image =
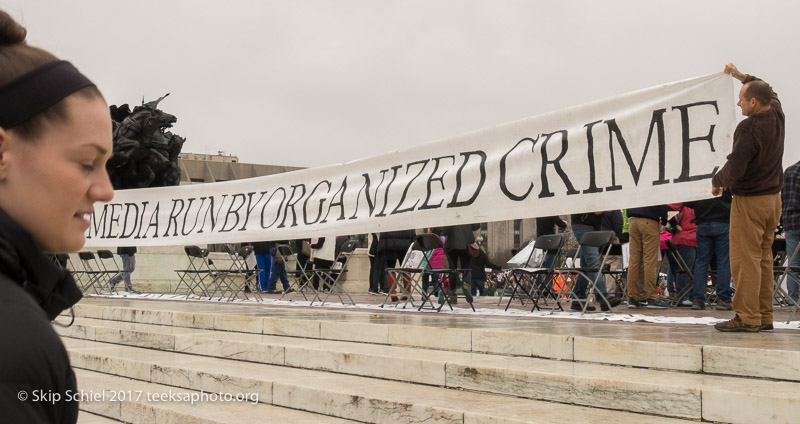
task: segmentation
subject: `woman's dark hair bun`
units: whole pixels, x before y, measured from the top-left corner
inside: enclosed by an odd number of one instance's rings
[[[9,14],[2,10],[0,10],[0,45],[7,45],[20,44],[25,42],[27,32],[25,28],[15,21]]]

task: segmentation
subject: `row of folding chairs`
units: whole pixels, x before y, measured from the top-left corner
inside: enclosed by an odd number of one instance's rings
[[[344,243],[336,254],[336,258],[328,268],[315,268],[312,261],[297,265],[297,269],[292,271],[287,270],[287,274],[291,276],[290,288],[292,288],[292,296],[288,300],[293,301],[300,295],[313,306],[315,302],[319,301],[321,306],[327,302],[331,295],[335,295],[343,305],[346,298],[350,304],[356,305],[351,295],[344,287],[343,283],[352,256],[355,251],[357,242],[355,239],[349,239]],[[277,245],[275,254],[285,261],[292,252],[288,245]],[[286,297],[287,291],[280,298]],[[316,287],[314,281],[318,282]]]
[[[186,268],[175,270],[179,278],[179,282],[175,288],[174,293],[185,290],[187,297],[196,296],[231,301],[241,296],[248,300],[250,296],[259,301],[264,300],[257,289],[260,270],[254,266],[248,265],[248,258],[252,253],[252,246],[244,246],[236,250],[233,245],[226,244],[223,251],[228,254],[228,259],[223,263],[209,258],[209,251],[196,246],[185,246],[184,250],[188,260]],[[285,290],[280,299],[292,301],[301,296],[313,306],[317,301],[323,306],[333,294],[344,304],[345,300],[354,305],[354,301],[342,284],[348,265],[356,247],[356,240],[348,240],[344,244],[330,268],[314,268],[311,263],[299,264],[297,270],[287,270],[287,274],[290,278],[290,290]],[[290,246],[286,244],[278,244],[274,252],[277,259],[286,263],[293,254]],[[314,280],[319,282],[318,287],[313,284]]]
[[[237,250],[233,245],[225,244],[223,248],[228,256],[227,260],[216,262],[210,258],[208,250],[195,245],[185,246],[184,251],[188,260],[186,268],[174,270],[180,279],[174,290],[175,295],[185,288],[187,297],[196,296],[212,299],[232,301],[241,295],[247,300],[251,294],[257,301],[262,299],[256,288],[257,286],[259,270],[248,266],[247,259],[252,252],[252,246],[243,246]]]
[[[100,294],[105,292],[109,293],[116,292],[116,289],[110,287],[109,282],[113,277],[123,272],[122,268],[116,259],[114,254],[109,250],[98,250],[96,253],[91,251],[82,251],[77,254],[78,262],[73,261],[71,256],[67,254],[55,254],[51,255],[51,260],[60,266],[70,271],[77,285],[83,293],[89,293]]]
[[[510,291],[506,306],[506,311],[516,299],[525,307],[527,302],[532,303],[531,312],[548,308],[553,314],[556,310],[563,311],[562,303],[570,302],[580,306],[582,314],[586,312],[588,306],[592,299],[599,303],[604,303],[610,308],[610,299],[594,290],[598,284],[605,284],[606,275],[612,277],[615,282],[617,295],[624,295],[624,273],[618,270],[608,270],[603,266],[615,247],[613,243],[615,236],[614,231],[592,231],[584,234],[577,249],[565,249],[565,236],[558,234],[541,236],[535,240],[531,255],[523,267],[512,269],[506,273],[506,287],[500,299],[501,303],[506,292]],[[581,264],[582,252],[588,248],[597,248],[600,258],[598,267],[589,267]],[[579,278],[587,279],[587,285],[584,298],[577,295]]]
[[[426,233],[418,235],[406,254],[399,268],[390,268],[386,270],[388,280],[392,282],[381,307],[385,307],[390,298],[394,297],[399,302],[394,304],[396,308],[405,308],[409,306],[418,310],[431,309],[440,312],[445,305],[453,310],[451,300],[461,293],[474,312],[475,311],[470,293],[464,286],[471,269],[457,269],[453,267],[455,263],[445,250],[445,268],[433,268],[430,263],[430,256],[435,249],[445,249],[442,240],[437,234]],[[422,285],[422,280],[425,273],[435,282],[431,285],[439,288],[440,294],[438,305],[433,300],[433,294],[437,291],[424,291]],[[438,278],[442,281],[437,283]]]

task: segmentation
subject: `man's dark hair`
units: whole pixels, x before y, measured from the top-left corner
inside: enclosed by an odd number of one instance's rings
[[[773,92],[771,86],[767,83],[763,81],[751,81],[747,86],[744,92],[744,96],[746,100],[753,98],[755,98],[760,105],[765,106],[770,104]]]

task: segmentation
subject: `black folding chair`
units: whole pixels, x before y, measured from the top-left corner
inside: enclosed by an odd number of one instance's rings
[[[553,298],[557,296],[553,291],[552,282],[554,269],[565,240],[561,235],[555,234],[551,235],[543,235],[536,239],[526,267],[516,268],[511,270],[508,280],[512,287],[512,291],[505,309],[507,311],[516,296],[524,307],[525,303],[523,299],[527,298],[533,301],[533,307],[531,311],[540,309],[538,300],[542,299],[546,302],[548,297]],[[531,258],[537,250],[542,252],[542,258],[535,263],[531,263]],[[522,292],[523,297],[517,295],[518,290]],[[551,259],[549,264],[547,258]]]
[[[287,276],[290,276],[289,283],[289,288],[283,292],[279,300],[281,300],[288,294],[297,292],[302,284],[302,280],[298,277],[302,274],[305,275],[305,270],[303,266],[301,270],[286,270]],[[276,260],[281,260],[284,264],[288,264],[291,256],[294,255],[291,248],[288,244],[279,244],[275,246]]]
[[[595,268],[590,268],[582,265],[576,268],[574,260],[571,267],[557,268],[554,271],[561,276],[566,276],[565,283],[562,285],[561,296],[557,296],[551,313],[554,313],[557,307],[563,310],[560,304],[562,300],[571,301],[575,303],[582,304],[581,314],[585,314],[587,308],[590,302],[592,295],[599,296],[599,299],[595,298],[596,301],[605,303],[609,310],[611,310],[611,305],[606,297],[599,293],[595,293],[595,288],[602,277],[605,285],[604,277],[602,271],[603,265],[610,252],[612,242],[616,236],[613,231],[592,231],[584,234],[575,258],[582,257],[581,252],[590,247],[597,248],[600,255],[599,265]],[[585,298],[579,298],[575,292],[579,277],[583,277],[588,281],[585,294]],[[596,278],[590,279],[587,275],[594,272]]]
[[[319,288],[315,293],[315,297],[311,302],[312,306],[316,299],[322,300],[321,306],[325,304],[330,295],[335,293],[343,305],[344,303],[343,294],[349,299],[351,304],[355,305],[355,303],[350,295],[344,288],[342,284],[344,275],[347,271],[347,266],[351,257],[355,250],[357,241],[353,238],[345,242],[331,268],[327,269],[314,269],[313,272],[319,278],[320,284]],[[320,293],[328,290],[324,300],[322,299]]]
[[[110,281],[114,277],[124,271],[119,265],[115,258],[113,253],[109,250],[98,250],[97,253],[98,262],[102,271],[106,274],[100,279]],[[117,292],[116,287],[111,287],[109,284],[109,290],[115,293]]]
[[[386,270],[387,276],[387,280],[391,280],[392,284],[389,288],[387,295],[380,307],[384,307],[390,297],[394,300],[400,301],[394,307],[399,307],[401,302],[403,310],[410,303],[412,307],[417,307],[414,303],[414,295],[418,294],[422,297],[422,292],[421,283],[424,270],[428,265],[429,256],[414,242],[404,258],[400,268],[389,268]]]
[[[310,260],[304,263],[298,262],[295,270],[287,270],[287,275],[292,277],[291,287],[294,287],[293,295],[290,301],[293,301],[299,294],[307,301],[309,300],[305,292],[310,292],[315,295],[316,293],[311,284],[314,274],[312,263]],[[276,249],[279,254],[283,255],[284,260],[289,257],[288,253],[292,251],[288,245],[279,245]],[[284,292],[280,299],[284,298],[288,292]],[[311,299],[315,299],[313,295]]]
[[[210,297],[205,284],[207,280],[217,278],[209,267],[207,258],[209,253],[207,249],[202,249],[197,246],[192,245],[183,247],[189,261],[186,269],[174,270],[178,275],[180,280],[173,293],[177,294],[182,284],[187,287],[187,298],[192,295],[206,296]],[[199,290],[199,294],[195,292]]]
[[[231,260],[231,266],[227,269],[215,269],[213,263],[209,267],[216,276],[217,287],[221,291],[224,298],[227,295],[229,302],[238,297],[240,293],[244,296],[245,300],[249,300],[248,291],[259,301],[263,300],[256,287],[260,270],[256,269],[249,269],[247,265],[247,258],[253,252],[253,247],[248,245],[242,246],[237,250],[233,245],[226,244],[225,249]]]
[[[615,287],[615,293],[614,297],[620,298],[623,302],[627,300],[627,269],[624,268],[620,269],[611,269],[609,264],[603,264],[603,275],[612,279]],[[622,256],[622,244],[612,244],[609,252],[609,256]]]
[[[796,283],[800,283],[800,278],[798,278],[798,272],[800,272],[800,266],[790,266],[800,254],[800,245],[799,243],[789,258],[786,266],[782,265],[783,260],[779,260],[780,266],[774,266],[773,270],[774,276],[774,294],[773,296],[780,306],[792,307],[792,313],[787,321],[787,325],[791,321],[800,308],[800,303],[792,298],[787,291],[783,290],[782,286],[782,282],[791,279]],[[789,252],[785,252],[784,257],[788,256]]]
[[[693,289],[693,284],[694,278],[692,269],[690,269],[680,254],[676,246],[672,240],[666,240],[665,243],[667,247],[667,254],[672,258],[674,263],[678,264],[678,270],[672,270],[678,274],[688,276],[690,283],[684,289],[677,293],[677,295],[673,297],[671,305],[676,306],[680,303],[685,296],[689,295]],[[677,287],[677,280],[676,285]]]
[[[443,298],[438,308],[434,307],[439,313],[446,303],[451,311],[453,308],[450,299],[450,294],[457,296],[457,292],[456,287],[461,286],[463,292],[463,275],[471,272],[471,269],[455,269],[455,264],[444,249],[444,245],[441,239],[438,235],[430,233],[417,235],[415,243],[422,251],[431,251],[438,248],[443,249],[449,267],[445,268],[435,269],[431,268],[428,264],[423,272],[431,274],[448,275],[448,282],[446,285],[444,281],[440,284],[440,298]],[[433,305],[429,298],[432,294],[422,293],[422,303],[418,309],[420,312],[427,303]],[[474,312],[475,310],[470,298],[469,292],[465,292],[465,297]]]
[[[96,294],[100,294],[103,288],[106,288],[107,284],[103,284],[106,273],[98,261],[94,253],[89,251],[83,251],[78,253],[79,258],[83,269],[81,272],[82,278],[80,282],[84,284],[81,288],[84,293],[88,292],[90,289]],[[109,288],[109,294],[111,291]]]
[[[530,246],[530,251],[525,261],[521,266],[511,267],[509,271],[504,274],[502,278],[503,285],[503,289],[500,293],[497,305],[499,306],[503,303],[508,291],[513,290],[513,286],[511,270],[518,268],[534,268],[540,265],[544,258],[544,253],[534,248],[535,240],[531,240],[522,247],[521,247],[520,251],[522,251]],[[522,306],[525,306],[525,296],[518,294],[517,299],[521,302]]]

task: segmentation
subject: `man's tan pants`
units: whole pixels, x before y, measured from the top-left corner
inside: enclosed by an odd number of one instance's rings
[[[779,194],[757,196],[734,196],[731,209],[730,224],[730,261],[732,274],[736,290],[732,303],[733,309],[742,321],[748,325],[758,325],[773,324],[773,296],[774,282],[772,248],[774,232],[779,222],[781,211],[781,200]]]
[[[660,238],[660,226],[658,221],[646,218],[632,217],[629,221],[630,253],[630,258],[628,272],[628,297],[637,301],[658,300],[658,296],[656,288],[658,258]],[[644,287],[641,286],[644,281]]]

